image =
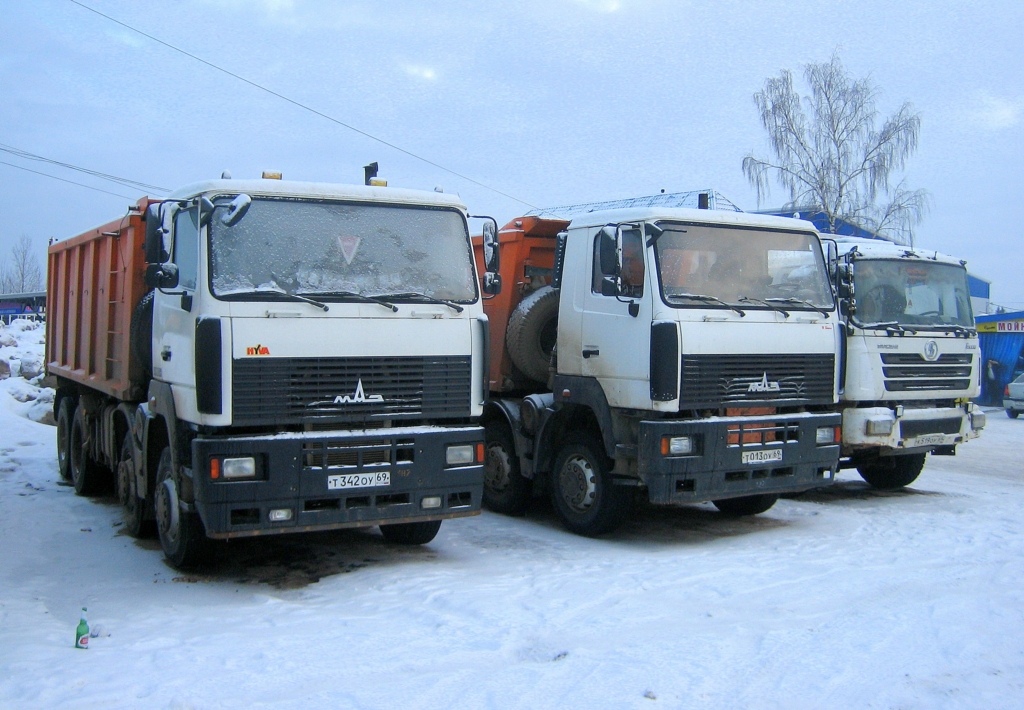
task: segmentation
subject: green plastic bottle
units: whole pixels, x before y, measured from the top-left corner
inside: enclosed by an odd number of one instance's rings
[[[90,635],[90,632],[87,620],[87,610],[84,606],[82,609],[80,621],[77,627],[75,647],[82,649],[87,649]]]

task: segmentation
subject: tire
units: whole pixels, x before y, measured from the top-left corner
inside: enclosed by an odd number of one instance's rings
[[[175,567],[182,570],[194,569],[206,561],[209,550],[209,542],[197,513],[181,510],[179,498],[180,484],[179,476],[173,471],[170,449],[165,447],[161,454],[157,471],[154,495],[154,506],[156,513],[158,535],[166,558]]]
[[[69,436],[68,449],[68,467],[70,475],[70,479],[78,496],[93,496],[106,492],[110,482],[110,472],[89,456],[87,449],[89,442],[90,433],[86,424],[84,407],[78,406],[75,410],[72,420]]]
[[[548,379],[548,370],[557,337],[557,324],[559,293],[548,285],[532,292],[520,302],[509,318],[506,333],[506,344],[510,358],[524,375],[539,383],[546,383]]]
[[[148,517],[152,503],[150,498],[144,499],[139,498],[137,494],[137,485],[132,458],[132,445],[130,431],[124,437],[120,451],[117,470],[116,481],[117,496],[122,506],[124,529],[131,536],[139,539],[152,537],[155,532],[155,522]]]
[[[893,490],[905,487],[917,479],[925,464],[926,454],[920,453],[880,458],[858,466],[857,469],[862,478],[873,487],[882,490]]]
[[[522,516],[529,502],[532,490],[532,482],[521,475],[519,460],[515,451],[513,435],[505,421],[492,421],[485,424],[486,454],[484,472],[483,504],[490,510],[507,515]]]
[[[732,516],[749,516],[761,514],[772,508],[780,496],[774,494],[758,494],[754,495],[712,501],[716,508],[723,513]]]
[[[132,313],[129,332],[130,338],[130,347],[132,356],[138,360],[146,379],[152,378],[152,333],[154,292],[151,291],[144,295],[135,308]]]
[[[74,411],[73,400],[66,396],[61,399],[56,416],[56,434],[57,440],[56,444],[59,476],[63,481],[71,481],[70,458],[70,435]]]
[[[552,473],[551,488],[553,503],[557,514],[564,526],[570,531],[583,536],[593,537],[613,531],[623,523],[629,511],[629,496],[627,487],[613,485],[610,463],[599,440],[590,434],[576,433],[568,437],[557,455]]]
[[[420,522],[385,525],[380,526],[381,533],[387,542],[395,544],[410,545],[421,545],[431,542],[435,537],[441,525],[441,520]]]
[[[1009,418],[1013,419],[1017,419],[1020,413],[1020,412],[1014,409],[1006,409],[1006,413]]]

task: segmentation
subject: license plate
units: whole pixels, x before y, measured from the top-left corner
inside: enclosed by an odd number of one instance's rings
[[[769,462],[775,462],[782,461],[783,457],[783,453],[781,449],[770,449],[766,450],[746,451],[741,452],[741,462],[744,464],[755,464]]]
[[[390,486],[390,471],[383,471],[379,472],[354,474],[332,475],[327,476],[327,487],[329,490],[352,489],[386,486]]]
[[[932,434],[920,436],[913,440],[913,446],[936,445],[942,444],[945,439],[945,435],[941,434]]]

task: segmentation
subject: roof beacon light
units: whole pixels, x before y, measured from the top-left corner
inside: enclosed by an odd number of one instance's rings
[[[267,179],[282,180],[283,177],[281,172],[277,171],[263,171],[262,176],[263,179]]]

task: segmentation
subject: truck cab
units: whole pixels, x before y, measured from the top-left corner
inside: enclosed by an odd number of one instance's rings
[[[837,237],[838,258],[832,269],[843,312],[841,403],[843,415],[842,467],[855,468],[868,483],[882,489],[900,488],[914,482],[922,470],[927,454],[954,455],[957,446],[978,436],[985,423],[985,414],[971,402],[980,388],[980,352],[964,262],[936,252],[910,248],[875,239]]]

